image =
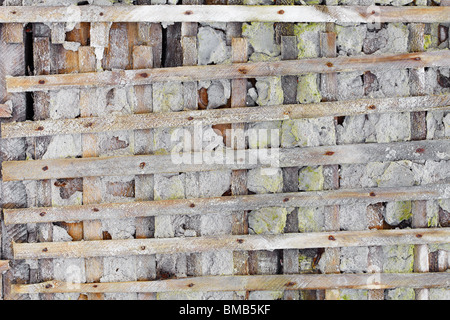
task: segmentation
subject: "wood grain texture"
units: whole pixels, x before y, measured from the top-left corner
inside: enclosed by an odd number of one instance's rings
[[[241,102],[236,108],[193,110],[165,113],[143,113],[131,115],[110,115],[99,117],[87,117],[72,119],[65,119],[1,123],[1,129],[2,138],[31,137],[83,133],[97,133],[110,131],[133,130],[139,130],[166,127],[176,127],[194,125],[213,125],[217,124],[270,121],[332,116],[343,116],[363,114],[408,112],[419,111],[437,111],[450,109],[450,95],[430,95],[426,96],[416,96],[397,98],[363,99],[303,104],[292,104],[253,108],[245,108]],[[79,49],[81,55],[83,47]]]
[[[233,109],[245,105],[247,93],[247,79],[233,79],[231,82],[231,108]],[[245,195],[248,193],[247,186],[247,170],[233,170],[231,178],[231,194],[235,196],[238,195]],[[247,46],[248,47],[246,38],[232,38],[232,59],[233,63],[239,63],[246,62],[248,58]],[[247,211],[232,211],[232,234],[239,235],[248,234],[248,220]],[[233,252],[233,274],[240,275],[246,275],[249,271],[249,257],[248,252]],[[245,129],[245,122],[231,124],[231,129],[236,140],[232,142],[232,147],[236,150],[240,150],[245,149],[245,137],[244,133]]]
[[[152,281],[105,283],[94,284],[90,283],[81,284],[78,289],[63,282],[53,281],[38,284],[24,285],[17,284],[11,287],[14,293],[56,292],[159,292],[182,291],[203,291],[280,290],[332,289],[336,288],[345,289],[384,289],[404,287],[413,288],[425,287],[430,288],[444,288],[450,286],[450,277],[448,273],[436,273],[419,274],[409,273],[393,273],[379,274],[379,281],[374,283],[370,274],[315,274],[293,275],[264,275],[242,276],[211,276]]]
[[[179,238],[162,238],[144,239],[75,241],[71,242],[25,243],[13,243],[14,259],[74,258],[85,258],[113,256],[137,256],[155,254],[167,254],[203,252],[218,250],[264,250],[293,249],[351,247],[362,246],[378,246],[412,244],[433,244],[446,243],[450,235],[450,228],[444,228],[434,229],[424,228],[420,229],[405,229],[321,232],[255,235],[227,235]]]
[[[302,207],[332,205],[350,205],[358,203],[372,204],[391,201],[423,200],[444,199],[450,194],[450,184],[434,184],[411,187],[348,189],[322,191],[300,192],[291,192],[271,194],[260,194],[204,198],[149,201],[138,201],[131,203],[106,203],[77,205],[73,206],[27,208],[13,209],[4,208],[4,221],[6,225],[25,223],[33,223],[67,221],[79,221],[101,219],[119,219],[143,217],[162,215],[196,215],[237,210],[254,210],[266,207]]]
[[[315,165],[348,164],[366,163],[376,161],[419,160],[449,160],[450,140],[435,140],[404,142],[359,144],[300,148],[273,149],[226,150],[214,154],[218,157],[210,159],[212,153],[208,152],[161,155],[144,155],[56,159],[51,159],[28,161],[9,161],[3,162],[3,181],[32,180],[37,180],[57,178],[65,178],[149,174],[220,170],[228,169],[232,170],[249,169],[260,167],[270,167],[269,159],[279,167],[289,167]],[[202,159],[201,163],[193,163],[193,158]],[[243,158],[244,162],[235,161]],[[263,154],[268,157],[258,157]]]
[[[189,66],[131,70],[118,70],[89,73],[67,74],[21,77],[6,76],[7,90],[11,92],[37,91],[81,87],[140,85],[164,81],[192,81],[226,79],[253,78],[258,77],[296,75],[308,73],[327,73],[357,71],[378,70],[450,66],[450,50],[438,50],[429,52],[394,54],[370,56],[358,56],[331,58],[316,58],[297,60],[290,60],[270,62],[239,63],[228,65]]]
[[[232,6],[216,5],[179,5],[175,6],[167,5],[150,6],[146,5],[134,6],[89,6],[49,7],[42,6],[34,7],[25,6],[21,7],[17,6],[1,7],[0,14],[0,23],[28,22],[32,23],[41,22],[66,22],[75,20],[81,22],[162,22],[166,21],[179,22],[244,22],[249,21],[272,22],[329,22],[340,23],[344,22],[357,23],[371,23],[374,15],[382,22],[415,22],[432,23],[447,22],[450,12],[450,8],[425,7],[421,6],[413,7],[397,7],[383,6],[379,8],[379,13],[374,12],[366,6],[276,6],[248,6],[236,5]]]

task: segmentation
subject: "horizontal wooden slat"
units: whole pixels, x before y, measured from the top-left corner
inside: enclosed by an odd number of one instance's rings
[[[450,66],[450,50],[444,50],[427,52],[383,55],[369,55],[333,58],[318,58],[269,62],[239,63],[228,65],[185,66],[181,67],[109,71],[85,73],[12,77],[6,76],[7,92],[41,91],[48,90],[58,90],[64,88],[83,88],[97,86],[111,86],[142,85],[165,81],[191,81],[225,79],[250,78],[272,76],[298,75],[308,73],[321,73],[378,70]]]
[[[421,244],[446,243],[450,237],[450,228],[437,228],[433,229],[425,228],[423,229],[406,229],[384,230],[326,232],[255,235],[227,235],[181,238],[166,238],[115,240],[27,243],[13,243],[13,250],[15,259],[73,258],[81,258],[113,256],[125,256],[159,254],[192,253],[219,250],[245,251],[254,250],[298,249],[317,248],[369,246],[377,246],[411,244]]]
[[[335,289],[384,289],[405,287],[410,288],[444,288],[450,286],[450,273],[440,272],[442,273],[424,273],[420,274],[408,273],[345,274],[262,275],[240,276],[210,276],[163,280],[107,283],[67,283],[59,281],[51,281],[35,284],[18,284],[12,285],[12,292],[17,294],[34,293],[66,293],[70,292],[101,293],[117,293],[124,292],[128,293],[145,292],[198,291],[237,291],[290,290]]]
[[[10,118],[12,115],[12,105],[7,103],[5,104],[0,104],[0,118]]]
[[[207,198],[185,199],[150,201],[140,201],[128,203],[104,203],[100,204],[54,207],[4,209],[4,221],[6,225],[15,224],[38,223],[65,221],[80,221],[102,219],[119,219],[166,215],[194,215],[223,212],[254,210],[266,207],[299,207],[337,205],[349,205],[357,203],[374,203],[392,201],[421,200],[444,199],[450,197],[450,184],[435,184],[410,187],[353,189],[347,190],[343,189],[328,191],[261,194]]]
[[[56,22],[186,22],[243,22],[250,21],[273,22],[326,22],[373,23],[375,18],[377,22],[419,22],[430,23],[447,22],[450,15],[450,9],[443,7],[427,7],[423,6],[411,7],[383,7],[349,6],[247,6],[236,5],[230,6],[219,5],[209,6],[205,5],[197,6],[182,5],[174,6],[159,5],[155,6],[89,6],[47,7],[42,6],[24,7],[14,6],[0,7],[0,23],[23,22],[41,22],[45,23]]]
[[[230,169],[230,170],[249,169],[260,167],[291,167],[315,165],[346,164],[366,163],[376,161],[414,160],[448,160],[450,156],[450,140],[428,140],[426,141],[419,141],[388,143],[376,143],[345,145],[280,149],[253,149],[237,151],[228,149],[223,152],[217,150],[217,158],[211,158],[211,152],[201,152],[185,153],[185,161],[181,161],[182,154],[125,156],[37,160],[29,161],[9,161],[3,162],[3,181],[26,180],[35,180],[100,176],[136,175],[143,174],[188,172]]]
[[[0,260],[0,275],[4,272],[8,270],[9,268],[9,261],[7,260]]]
[[[180,127],[192,125],[206,125],[283,120],[331,116],[344,116],[362,114],[400,112],[428,111],[435,110],[446,110],[450,108],[450,95],[433,95],[412,97],[377,99],[363,99],[343,101],[303,104],[279,105],[255,108],[248,108],[244,107],[238,108],[213,109],[164,113],[154,113],[125,115],[116,115],[104,117],[88,117],[84,118],[18,122],[1,124],[1,130],[2,138],[33,137],[51,135],[57,135],[87,133],[96,133],[108,131],[112,131],[146,129],[164,127]]]

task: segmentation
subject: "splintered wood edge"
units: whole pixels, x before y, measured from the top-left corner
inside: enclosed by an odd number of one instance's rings
[[[363,114],[405,112],[440,110],[446,110],[450,108],[450,95],[435,95],[394,98],[368,99],[360,99],[345,101],[326,102],[303,104],[279,105],[255,108],[248,108],[244,107],[221,109],[212,109],[163,113],[154,113],[99,117],[90,117],[71,119],[64,119],[2,123],[1,128],[2,138],[35,137],[42,136],[87,133],[96,133],[112,131],[149,129],[154,128],[182,127],[193,125],[213,125],[217,124],[271,121],[333,116],[343,116]]]
[[[25,23],[83,22],[214,22],[318,22],[351,23],[398,22],[445,23],[450,15],[450,8],[440,7],[417,6],[411,7],[357,6],[326,6],[322,5],[290,6],[275,5],[271,6],[249,5],[235,5],[231,6],[219,5],[179,5],[175,6],[165,5],[151,6],[147,5],[137,6],[96,6],[92,5],[82,6],[71,5],[50,7],[46,6],[16,6],[0,7],[0,23],[8,23],[21,22]]]
[[[101,219],[119,219],[168,215],[193,215],[229,211],[236,211],[255,210],[266,207],[299,207],[337,205],[347,205],[355,203],[373,203],[393,201],[422,200],[429,200],[444,199],[448,197],[450,192],[450,185],[445,183],[408,187],[383,188],[341,189],[336,190],[265,194],[243,195],[220,197],[147,201],[138,201],[130,203],[106,203],[51,207],[42,207],[11,209],[3,209],[5,225],[29,223],[36,223],[81,221]]]
[[[34,284],[13,284],[11,288],[12,292],[17,294],[34,293],[126,293],[153,292],[190,291],[240,291],[293,290],[336,289],[371,289],[412,288],[445,288],[450,286],[450,274],[445,272],[437,272],[435,273],[384,273],[362,274],[312,274],[290,275],[208,276],[164,280],[102,283],[70,283],[59,281],[50,281]]]
[[[377,70],[397,68],[405,69],[409,68],[440,67],[450,66],[450,51],[446,49],[437,51],[381,55],[370,55],[330,58],[315,58],[296,60],[286,60],[271,62],[261,62],[239,63],[227,65],[209,65],[146,69],[120,70],[84,73],[51,75],[6,77],[7,92],[23,92],[53,90],[58,90],[66,88],[81,88],[107,86],[143,85],[157,82],[172,81],[193,81],[227,79],[252,78],[258,77],[296,75],[308,73],[326,73]]]
[[[199,152],[173,153],[165,155],[145,155],[55,159],[14,161],[6,161],[2,163],[3,181],[35,180],[120,175],[132,175],[162,173],[193,172],[230,169],[228,170],[280,167],[290,167],[314,165],[347,164],[367,163],[376,161],[421,160],[448,160],[450,156],[450,139],[434,140],[382,143],[356,144],[298,148],[232,150],[228,148],[217,152]],[[200,163],[191,159],[201,159]]]
[[[260,235],[229,235],[194,237],[178,238],[163,238],[141,239],[58,242],[26,243],[13,243],[14,259],[78,258],[125,256],[133,256],[157,254],[194,253],[222,250],[242,251],[257,250],[296,249],[349,247],[368,246],[378,246],[412,244],[426,244],[447,243],[450,236],[450,228],[423,228],[419,229],[406,229],[350,231],[274,234]]]

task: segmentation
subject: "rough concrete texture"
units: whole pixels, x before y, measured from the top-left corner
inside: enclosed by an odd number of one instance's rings
[[[202,65],[213,64],[211,63],[217,64],[226,62],[230,60],[230,47],[226,45],[226,37],[224,32],[213,28],[208,26],[204,27],[200,27],[198,31],[197,37],[198,43],[198,64]]]

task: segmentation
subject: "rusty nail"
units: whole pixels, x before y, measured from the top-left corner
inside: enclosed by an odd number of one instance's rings
[[[334,241],[336,240],[334,236],[330,235],[328,238],[329,240]]]

